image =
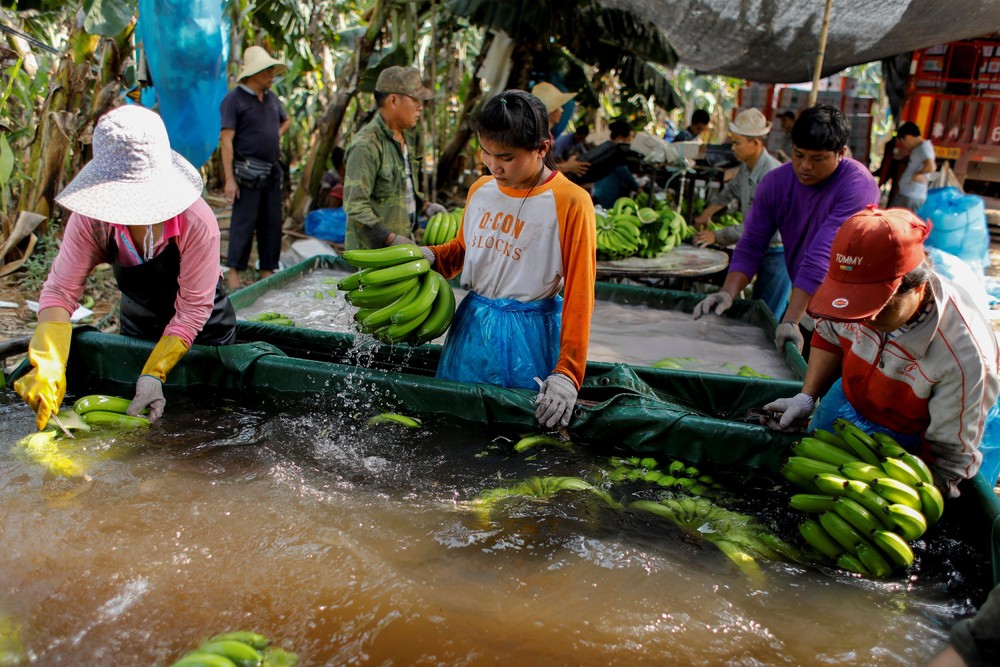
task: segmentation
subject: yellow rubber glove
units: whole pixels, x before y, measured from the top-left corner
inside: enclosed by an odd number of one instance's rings
[[[39,323],[29,344],[28,357],[34,369],[14,383],[14,389],[36,413],[36,424],[39,431],[47,426],[50,416],[58,411],[66,391],[66,366],[70,348],[72,332],[72,325],[68,322],[47,321]]]
[[[155,377],[161,381],[165,381],[166,376],[184,354],[188,351],[189,347],[185,341],[177,336],[167,335],[161,337],[148,358],[141,374]]]

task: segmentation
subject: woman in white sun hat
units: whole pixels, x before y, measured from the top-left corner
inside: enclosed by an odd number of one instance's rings
[[[138,414],[148,407],[150,420],[158,419],[165,405],[161,386],[167,374],[194,343],[220,346],[235,340],[235,314],[222,286],[219,226],[213,212],[201,197],[203,182],[195,167],[171,149],[164,125],[158,114],[139,106],[122,106],[103,115],[96,125],[93,138],[93,158],[55,199],[70,212],[61,244],[39,298],[38,324],[28,350],[33,369],[15,383],[15,389],[36,413],[37,428],[44,429],[51,415],[58,412],[66,388],[65,371],[71,340],[70,314],[76,309],[89,274],[100,263],[111,263],[121,293],[120,332],[125,335],[158,341],[139,376],[129,414]]]

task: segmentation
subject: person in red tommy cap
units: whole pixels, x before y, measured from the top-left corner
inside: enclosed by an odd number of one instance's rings
[[[779,399],[763,407],[778,414],[767,426],[788,431],[795,422],[811,415],[817,398],[824,396],[811,428],[829,428],[834,418],[844,416],[868,431],[886,432],[927,461],[934,471],[936,482],[948,496],[957,497],[959,482],[974,476],[984,462],[980,448],[990,411],[998,396],[998,343],[991,326],[964,288],[935,273],[922,245],[929,232],[928,225],[907,209],[880,210],[871,206],[847,219],[834,237],[827,276],[812,297],[807,310],[817,321],[802,392],[791,398]],[[842,393],[830,387],[840,378]],[[999,448],[990,450],[991,457],[1000,453]],[[984,469],[995,469],[990,461]]]

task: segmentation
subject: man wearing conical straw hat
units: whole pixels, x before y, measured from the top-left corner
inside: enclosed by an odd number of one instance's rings
[[[221,104],[221,155],[225,177],[225,197],[233,206],[226,263],[229,268],[227,283],[231,291],[241,287],[241,274],[247,267],[254,237],[256,233],[260,273],[264,279],[278,268],[281,248],[282,222],[280,139],[290,125],[290,118],[275,94],[270,89],[276,75],[287,70],[285,63],[273,58],[259,45],[245,49],[242,66],[237,77],[237,86],[226,95]]]

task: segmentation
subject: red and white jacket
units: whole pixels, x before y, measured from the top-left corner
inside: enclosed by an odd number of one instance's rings
[[[979,445],[984,433],[987,415],[998,396],[998,343],[990,324],[964,289],[935,274],[928,283],[934,300],[921,319],[885,335],[862,323],[845,323],[819,319],[812,340],[813,347],[842,355],[843,390],[848,401],[864,418],[900,433],[909,434],[922,433],[922,455],[952,494],[959,482],[975,475],[982,461]]]

